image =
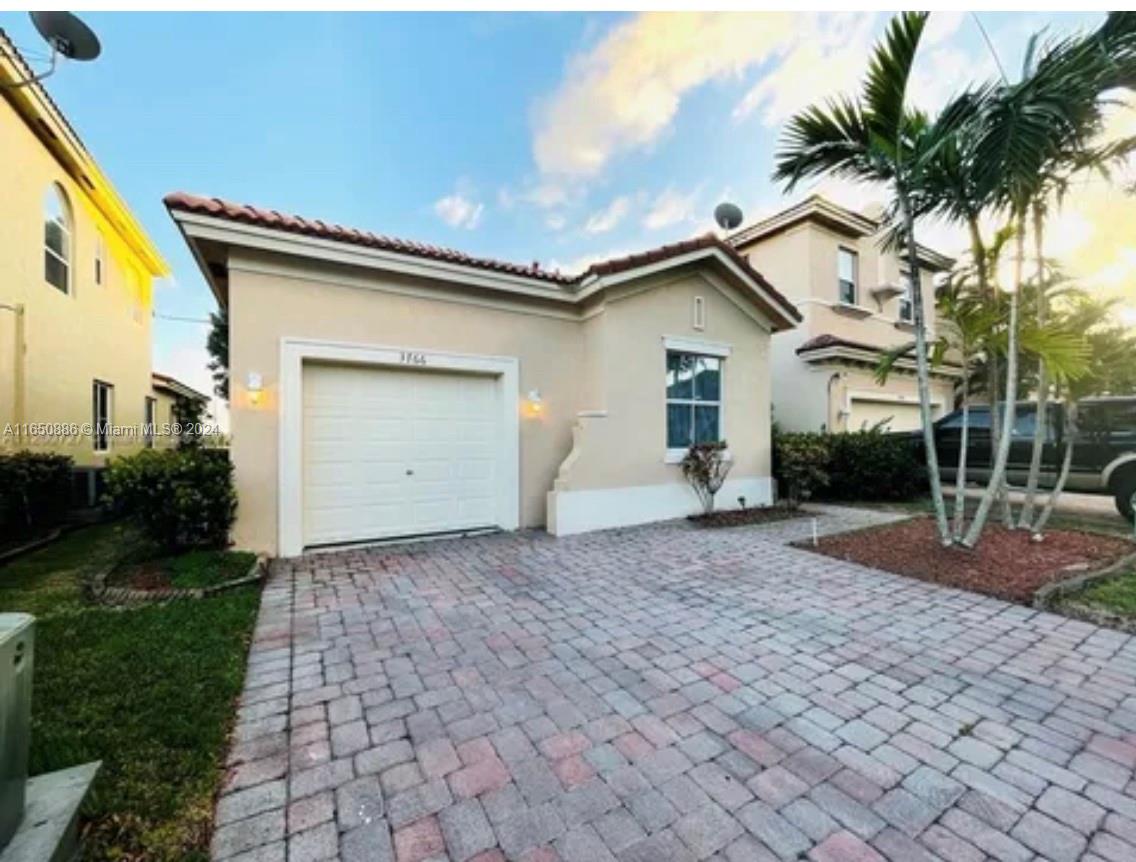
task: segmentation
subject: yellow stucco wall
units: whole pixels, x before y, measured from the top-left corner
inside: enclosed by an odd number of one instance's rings
[[[144,399],[150,392],[151,350],[151,275],[120,233],[107,221],[85,189],[76,182],[7,101],[0,97],[0,187],[3,191],[3,206],[0,210],[0,305],[23,307],[22,316],[7,308],[0,308],[0,432],[11,423],[90,423],[92,419],[92,381],[98,379],[114,385],[113,423],[138,426],[143,422]],[[66,295],[44,279],[44,198],[53,183],[64,190],[71,212],[71,291]],[[91,438],[50,440],[8,435],[0,439],[3,450],[26,448],[55,451],[72,456],[77,465],[99,466],[108,456],[95,454]],[[102,285],[95,284],[96,241],[100,231],[106,243],[106,262]],[[110,455],[133,451],[141,444],[120,439],[111,443]]]
[[[523,528],[545,524],[547,495],[573,446],[572,427],[580,411],[607,411],[605,436],[569,479],[573,490],[683,481],[677,465],[665,463],[665,335],[731,343],[734,352],[726,362],[726,433],[738,463],[736,473],[769,476],[769,332],[695,272],[660,277],[660,285],[641,279],[583,310],[549,309],[529,303],[511,310],[469,288],[460,288],[445,301],[411,293],[439,296],[437,284],[242,250],[230,256],[231,446],[239,503],[234,539],[238,546],[275,553],[277,547],[280,342],[288,337],[518,358],[520,398],[533,389],[540,390],[543,408],[538,416],[523,410],[520,421],[520,521]],[[706,329],[692,330],[691,301],[695,294],[706,298]],[[261,377],[263,390],[254,404],[245,386],[251,371]]]

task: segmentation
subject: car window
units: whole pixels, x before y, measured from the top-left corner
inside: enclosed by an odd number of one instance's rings
[[[990,420],[988,408],[984,407],[970,407],[967,425],[970,430],[982,429],[989,430]],[[963,415],[960,409],[944,419],[939,428],[946,430],[961,430],[963,423]]]

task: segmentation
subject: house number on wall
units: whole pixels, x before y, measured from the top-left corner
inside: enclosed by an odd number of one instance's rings
[[[400,354],[400,361],[402,364],[421,365],[426,365],[427,363],[424,353],[403,351]]]

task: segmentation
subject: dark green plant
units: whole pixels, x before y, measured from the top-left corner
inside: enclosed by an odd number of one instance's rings
[[[60,523],[64,518],[70,506],[73,461],[70,457],[56,454],[22,451],[0,456],[0,538],[21,538]]]
[[[691,485],[699,499],[705,514],[712,514],[714,507],[714,497],[724,483],[733,462],[727,459],[727,445],[725,441],[692,444],[680,464],[684,476]]]
[[[204,404],[198,399],[178,394],[175,398],[172,408],[173,419],[181,428],[176,443],[178,449],[199,447],[202,442],[200,433],[204,419]]]
[[[207,337],[206,349],[211,358],[208,367],[212,374],[215,394],[229,401],[229,332],[227,316],[227,308],[223,307],[219,311],[210,314],[211,329]]]
[[[196,448],[170,450],[145,450],[135,455],[111,460],[106,475],[106,503],[135,520],[149,537],[163,548],[173,550],[189,547],[221,547],[227,544],[237,505],[232,468],[227,451]]]
[[[815,433],[786,433],[776,432],[774,436],[773,457],[774,476],[778,480],[782,494],[790,508],[797,508],[803,500],[809,500],[816,491],[825,486],[829,480],[827,468],[831,456],[826,435]]]
[[[901,436],[886,434],[877,428],[864,431],[836,433],[778,433],[774,439],[774,474],[789,505],[793,507],[813,497],[838,501],[852,500],[897,501],[914,499],[927,491],[925,466],[911,440]]]

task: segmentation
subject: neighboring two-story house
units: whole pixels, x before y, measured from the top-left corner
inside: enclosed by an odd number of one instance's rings
[[[147,444],[144,435],[116,436],[117,427],[142,428],[154,402],[151,381],[152,279],[167,273],[168,265],[44,88],[37,83],[13,86],[30,78],[32,72],[0,29],[0,184],[4,201],[0,213],[0,433],[0,450],[54,451],[71,456],[79,469],[93,475],[111,455],[134,451]]]
[[[771,340],[774,420],[785,431],[858,430],[881,424],[892,431],[921,428],[913,356],[900,360],[884,386],[876,382],[873,372],[886,349],[913,341],[911,278],[907,267],[897,254],[881,249],[879,239],[881,223],[875,218],[840,207],[817,195],[733,234],[729,242],[786,295],[804,318],[798,327]],[[951,268],[952,259],[921,246],[919,282],[930,339],[935,333],[935,278]],[[958,368],[948,363],[933,369],[931,384],[933,415],[937,418],[952,409]]]

